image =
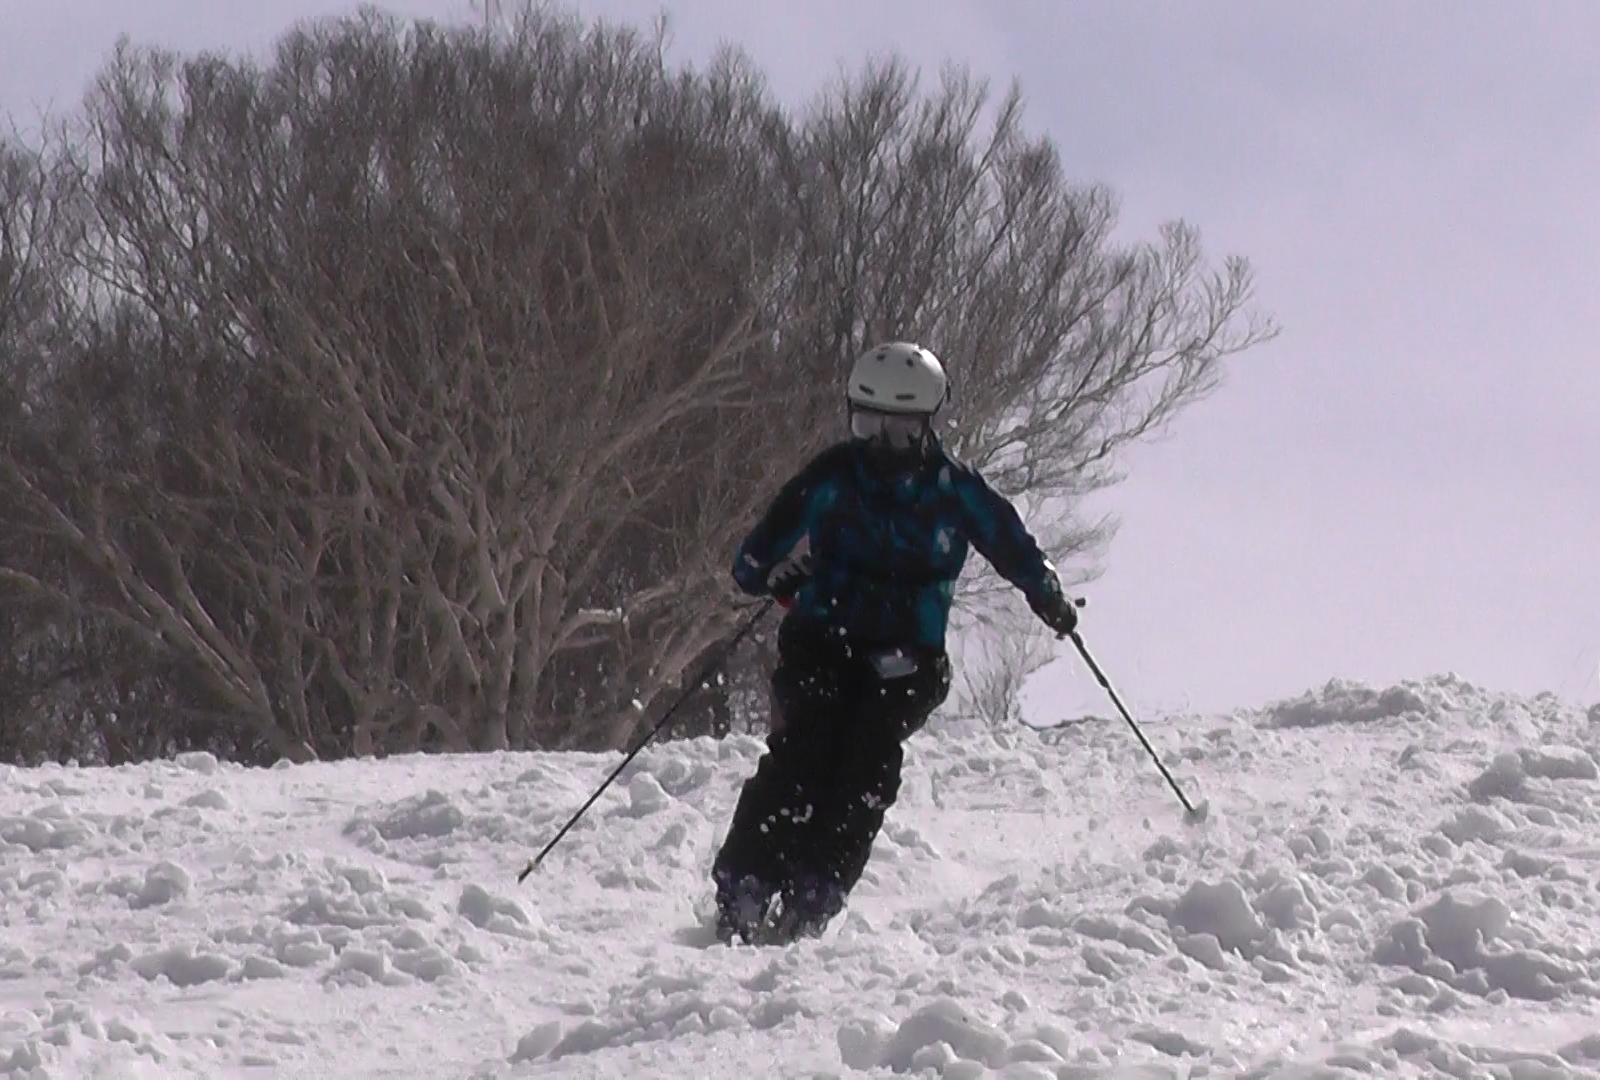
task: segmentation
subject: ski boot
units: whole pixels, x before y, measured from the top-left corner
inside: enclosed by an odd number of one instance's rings
[[[758,944],[762,935],[762,929],[768,917],[776,888],[751,875],[737,876],[719,874],[715,876],[717,909],[716,936],[723,944],[732,945],[737,938],[748,944]]]
[[[837,882],[821,877],[805,877],[782,889],[778,909],[766,926],[762,935],[764,944],[783,945],[805,938],[820,938],[828,925],[845,907],[846,893]]]

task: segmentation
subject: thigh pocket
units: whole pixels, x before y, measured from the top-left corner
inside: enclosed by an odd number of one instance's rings
[[[931,715],[947,698],[951,685],[951,669],[947,655],[937,650],[913,650],[901,648],[873,653],[870,660],[879,677],[879,703],[886,713],[885,718],[902,739],[920,729]]]
[[[919,671],[921,666],[916,656],[909,651],[901,648],[873,652],[868,658],[881,680],[893,680],[907,678]]]

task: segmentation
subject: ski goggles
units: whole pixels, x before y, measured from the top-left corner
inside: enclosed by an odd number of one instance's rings
[[[851,409],[850,418],[851,432],[856,438],[881,443],[897,450],[909,450],[919,445],[928,430],[928,418],[920,414],[902,414],[881,412],[857,407]]]

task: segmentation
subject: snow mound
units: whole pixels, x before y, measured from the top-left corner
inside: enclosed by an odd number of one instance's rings
[[[221,766],[216,756],[207,751],[191,751],[177,754],[173,759],[173,763],[177,768],[208,776],[216,774]]]
[[[534,921],[521,905],[511,899],[491,894],[478,884],[468,884],[462,891],[457,907],[458,913],[475,927],[497,934],[530,938],[537,935]]]
[[[24,817],[0,817],[0,852],[7,846],[25,848],[34,855],[64,850],[86,844],[95,834],[91,825],[66,811],[64,807],[56,804],[43,807]]]
[[[59,1000],[16,1012],[0,1012],[0,1073],[15,1077],[49,1077],[64,1074],[53,1066],[69,1058],[100,1060],[111,1066],[104,1075],[151,1077],[178,1074],[199,1074],[191,1057],[180,1052],[172,1039],[154,1031],[144,1021],[102,1012],[73,1000]]]
[[[886,1069],[895,1074],[933,1075],[949,1080],[996,1077],[1021,1078],[1087,1077],[1125,1075],[1172,1076],[1170,1070],[1151,1065],[1118,1071],[1101,1067],[1107,1057],[1083,1038],[1053,1023],[1030,1023],[1003,1028],[980,1017],[950,997],[940,997],[913,1010],[897,1024],[878,1014],[855,1017],[839,1026],[836,1039],[841,1062],[849,1069],[867,1072]],[[1173,1030],[1144,1024],[1130,1031],[1130,1038],[1169,1057],[1204,1054],[1204,1046]]]
[[[1540,802],[1536,789],[1529,785],[1532,780],[1562,781],[1566,780],[1593,781],[1600,777],[1600,769],[1593,758],[1583,749],[1564,747],[1523,747],[1498,754],[1486,769],[1473,779],[1468,786],[1469,796],[1480,802],[1488,802],[1497,798],[1515,802]]]
[[[465,823],[466,815],[446,793],[431,789],[421,795],[403,800],[372,818],[359,814],[347,827],[348,833],[374,833],[384,841],[400,841],[422,839],[436,840],[446,838]]]
[[[1358,682],[1334,679],[1320,688],[1268,707],[1264,712],[1262,724],[1270,728],[1315,728],[1338,724],[1370,723],[1383,720],[1424,715],[1429,711],[1430,701],[1417,686],[1407,684],[1379,689]]]
[[[360,806],[343,827],[343,835],[370,852],[433,870],[458,860],[463,842],[487,840],[503,843],[519,841],[526,833],[523,823],[503,812],[472,813],[461,792],[453,794],[430,788],[422,793],[393,802]]]
[[[798,1002],[790,997],[766,996],[753,1007],[738,994],[708,989],[699,980],[649,970],[633,984],[614,988],[605,1018],[586,1019],[562,1031],[547,1051],[550,1059],[596,1054],[602,1050],[732,1030],[768,1030],[802,1011]],[[549,1040],[550,1033],[536,1030],[519,1042],[518,1054],[526,1059],[532,1046]]]
[[[641,818],[657,813],[665,809],[672,803],[673,799],[656,777],[648,773],[640,773],[630,780],[627,787],[629,806],[621,812],[627,816]]]
[[[161,862],[149,869],[137,894],[130,898],[130,905],[135,908],[146,908],[167,904],[188,896],[192,887],[191,877],[182,867],[170,862]]]
[[[1581,819],[1587,814],[1600,773],[1594,758],[1585,750],[1569,746],[1544,745],[1501,750],[1466,786],[1467,796],[1476,803],[1497,807],[1503,812],[1515,807],[1536,824],[1548,826],[1553,813]]]
[[[1547,1051],[1527,1050],[1451,1040],[1431,1033],[1421,1027],[1402,1025],[1374,1043],[1342,1045],[1313,1065],[1275,1057],[1240,1075],[1249,1080],[1305,1080],[1311,1078],[1331,1080],[1357,1075],[1446,1077],[1455,1080],[1480,1080],[1485,1077],[1503,1077],[1512,1080],[1586,1080],[1594,1074],[1581,1066],[1585,1062],[1582,1040]]]
[[[1265,927],[1253,909],[1241,886],[1236,881],[1226,881],[1213,885],[1203,881],[1192,884],[1173,908],[1168,921],[1176,933],[1209,936],[1221,949],[1247,955],[1265,935]]]
[[[1484,998],[1497,991],[1507,996],[1534,1001],[1548,1001],[1570,994],[1600,998],[1600,989],[1587,975],[1582,964],[1561,954],[1569,951],[1538,940],[1526,932],[1511,933],[1511,910],[1502,899],[1461,890],[1447,890],[1443,895],[1393,925],[1372,955],[1377,964],[1406,967],[1429,980]]]
[[[227,958],[219,953],[208,951],[191,944],[173,946],[134,958],[129,965],[134,972],[146,980],[165,979],[175,987],[184,988],[226,978],[233,967]]]
[[[1377,689],[1336,682],[1251,717],[1140,717],[1163,759],[1213,806],[1208,823],[1192,826],[1142,749],[1120,723],[1082,723],[1048,732],[943,723],[910,741],[902,790],[845,913],[821,939],[779,949],[722,948],[709,930],[709,862],[764,744],[750,735],[657,744],[640,754],[523,884],[515,874],[618,763],[618,754],[472,754],[243,769],[202,755],[113,769],[0,768],[0,1076],[443,1075],[502,1080],[533,1076],[862,1077],[1024,1078],[1413,1076],[1559,1078],[1600,1075],[1600,788],[1594,720],[1557,700],[1494,694],[1446,676]]]
[[[896,1072],[922,1071],[931,1067],[944,1076],[961,1069],[960,1062],[967,1061],[982,1066],[998,1067],[1004,1064],[1008,1041],[996,1028],[978,1019],[953,1000],[944,998],[921,1008],[909,1016],[889,1035],[875,1061],[861,1062],[854,1067],[885,1066]]]

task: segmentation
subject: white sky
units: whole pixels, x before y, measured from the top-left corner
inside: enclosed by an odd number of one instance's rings
[[[1209,253],[1248,255],[1283,336],[1239,358],[1223,391],[1180,418],[1169,438],[1129,456],[1130,479],[1096,503],[1124,521],[1084,618],[1085,640],[1134,708],[1251,706],[1343,676],[1384,683],[1444,671],[1518,694],[1548,690],[1585,703],[1600,695],[1600,178],[1600,5],[1578,0],[1514,4],[1140,0],[970,2],[683,0],[670,8],[678,59],[702,59],[721,37],[749,51],[785,101],[800,103],[842,66],[893,48],[928,68],[954,58],[1004,83],[1020,78],[1032,125],[1058,142],[1070,174],[1120,192],[1127,235],[1149,238],[1160,221],[1180,217],[1200,226]],[[262,49],[296,18],[352,10],[339,0],[266,0],[248,5],[197,0],[0,0],[0,109],[26,120],[39,108],[70,109],[120,32],[141,44]],[[1076,661],[1054,665],[1029,694],[1041,716],[1106,707]],[[577,10],[642,23],[663,6],[634,0],[587,0]],[[385,6],[401,14],[470,18],[465,0],[398,0]]]

